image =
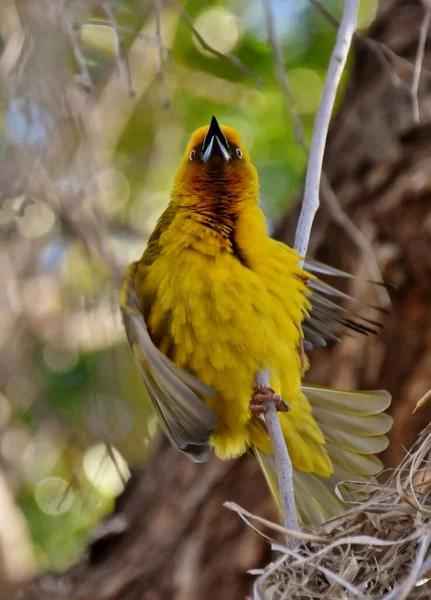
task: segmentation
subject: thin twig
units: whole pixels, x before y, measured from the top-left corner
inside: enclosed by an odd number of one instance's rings
[[[309,0],[312,5],[316,7],[316,8],[325,18],[328,22],[330,22],[337,30],[339,27],[340,23],[337,18],[332,15],[330,11],[329,11],[323,6],[319,0]]]
[[[158,40],[153,36],[148,35],[144,34],[140,31],[121,25],[117,22],[117,30],[132,35],[136,38],[142,39],[146,41],[150,44],[154,46],[159,46]],[[112,28],[112,22],[100,19],[88,19],[82,24],[87,25],[92,25]],[[170,49],[166,46],[162,46],[164,52],[168,54],[170,53]],[[78,26],[81,24],[76,24],[74,25]]]
[[[417,403],[412,413],[413,414],[427,402],[431,397],[431,387],[420,399]]]
[[[294,124],[295,138],[308,157],[309,149],[306,141],[304,128],[293,92],[290,86],[288,75],[284,62],[280,44],[275,29],[275,20],[271,0],[264,0],[264,7],[266,15],[269,42],[272,48],[277,70],[277,75],[288,105],[292,113]],[[353,222],[342,207],[324,171],[322,171],[323,185],[323,196],[327,201],[328,208],[333,219],[345,228],[346,232],[352,239],[368,260],[365,261],[371,277],[376,281],[382,281],[382,276],[370,242]],[[320,10],[328,20],[338,28],[339,22],[317,0],[309,1]],[[390,299],[385,287],[378,287],[378,293],[384,306],[390,306]],[[389,61],[379,46],[380,54],[385,60]]]
[[[174,0],[167,0],[174,10],[178,12],[184,22],[191,30],[194,36],[204,49],[221,59],[229,63],[249,78],[253,80],[257,86],[263,86],[263,81],[255,74],[236,56],[230,53],[224,53],[219,51],[208,43],[195,27],[191,16],[179,3]]]
[[[319,193],[324,151],[331,117],[338,87],[356,27],[359,4],[359,0],[345,0],[343,14],[326,76],[321,99],[315,118],[306,177],[304,196],[301,212],[296,232],[294,246],[301,257],[305,257],[307,251],[313,220],[319,206]]]
[[[422,23],[420,29],[417,49],[414,70],[411,88],[411,96],[414,122],[419,124],[420,120],[418,93],[419,85],[423,61],[425,52],[425,48],[431,15],[431,0],[423,0],[424,10],[424,14]]]
[[[162,41],[161,20],[161,0],[153,0],[153,4],[154,8],[156,25],[156,38],[158,42],[158,68],[157,75],[161,85],[162,89],[162,103],[165,108],[168,108],[170,104],[166,83],[164,75],[163,64],[163,45]]]
[[[355,41],[360,42],[374,49],[378,55],[379,59],[381,59],[381,53],[389,60],[396,61],[411,71],[416,67],[406,59],[396,54],[391,48],[381,41],[371,38],[359,32],[355,32],[354,37]],[[329,23],[338,29],[339,25],[338,19],[332,15],[332,13],[325,8],[319,0],[309,0]],[[395,82],[397,86],[408,87],[399,77],[395,72],[394,82]],[[427,77],[431,77],[431,71],[421,68],[421,76],[426,75]],[[429,0],[424,0],[425,2],[429,2]]]
[[[308,156],[308,146],[306,140],[304,129],[293,91],[291,87],[284,61],[281,47],[276,33],[275,18],[273,7],[272,0],[263,0],[263,6],[265,14],[268,36],[268,40],[272,50],[276,67],[276,71],[280,86],[286,101],[287,107],[290,107],[294,128],[295,138]]]
[[[74,26],[66,7],[64,0],[59,0],[58,4],[55,4],[60,15],[66,35],[67,35],[71,44],[73,53],[81,71],[81,80],[83,88],[88,92],[92,90],[93,84],[88,68],[77,37],[77,30]]]
[[[418,550],[416,558],[411,568],[411,570],[401,586],[395,586],[390,593],[385,594],[382,600],[405,600],[411,592],[411,588],[416,584],[420,576],[421,568],[423,564],[429,547],[431,542],[431,533],[429,533],[418,543]]]
[[[292,113],[294,125],[295,138],[308,157],[309,150],[306,140],[304,129],[294,95],[290,85],[287,71],[284,62],[281,47],[276,33],[274,13],[271,0],[264,0],[264,8],[266,16],[268,36],[275,60],[278,80],[285,96],[286,102]],[[381,272],[370,242],[353,222],[344,210],[334,192],[327,176],[323,170],[322,174],[323,182],[323,197],[327,202],[328,209],[333,219],[342,226],[363,254],[371,279],[382,282]],[[339,22],[316,0],[309,1],[320,10],[328,20],[338,28]],[[390,306],[390,299],[387,290],[383,287],[378,287],[377,291],[383,306]],[[382,48],[378,47],[379,54],[386,62],[388,60]]]
[[[371,244],[367,238],[347,214],[342,207],[324,171],[322,173],[322,196],[330,213],[333,220],[339,224],[350,237],[362,253],[365,259],[365,263],[371,278],[374,281],[382,281],[382,277],[380,269]],[[391,301],[387,289],[383,286],[376,286],[378,296],[383,307],[387,307],[391,306]]]
[[[322,186],[323,198],[326,202],[327,207],[334,221],[341,225],[352,240],[360,250],[365,258],[365,263],[371,278],[376,281],[382,281],[382,275],[370,241],[366,237],[350,218],[344,210],[333,189],[324,171],[322,171]],[[384,44],[378,41],[355,32],[354,38],[373,48],[385,69],[389,71],[394,83],[397,87],[407,87],[397,74],[394,69],[390,69],[390,60],[397,59],[401,60],[411,67],[411,64],[400,57]],[[338,20],[323,6],[319,0],[309,0],[333,26],[338,28],[340,24]],[[386,289],[382,286],[377,288],[377,293],[383,306],[391,306],[390,298]]]
[[[118,23],[116,17],[109,0],[103,0],[102,6],[105,13],[114,32],[116,49],[115,52],[116,62],[119,76],[124,82],[130,96],[134,96],[135,94],[133,87],[128,58],[128,54],[124,46],[124,43],[121,37]]]
[[[407,85],[400,77],[393,66],[392,61],[394,57],[402,61],[405,61],[410,68],[411,64],[397,55],[384,44],[366,36],[355,36],[355,38],[369,48],[371,48],[374,52],[379,61],[393,83],[394,87],[407,89],[409,92],[409,89]]]
[[[299,526],[294,496],[293,477],[293,469],[280,423],[275,405],[271,402],[265,403],[265,421],[273,448],[280,496],[284,527],[289,530],[295,531],[299,531]],[[269,373],[266,371],[260,371],[256,378],[256,385],[263,385],[270,388]],[[288,536],[285,541],[289,549],[295,549],[299,544],[298,539]]]

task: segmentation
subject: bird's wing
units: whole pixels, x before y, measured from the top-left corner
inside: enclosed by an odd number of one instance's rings
[[[325,437],[325,448],[333,466],[333,474],[328,477],[321,477],[311,473],[293,470],[293,481],[296,504],[302,522],[311,525],[318,525],[336,516],[343,514],[350,506],[337,497],[335,490],[337,485],[345,501],[364,501],[373,487],[366,484],[382,470],[382,463],[374,454],[383,451],[388,445],[387,433],[392,425],[392,418],[383,412],[390,404],[391,398],[389,393],[383,390],[369,391],[346,391],[307,385],[301,388],[311,404],[314,417]],[[260,451],[254,446],[254,452],[280,510],[280,502],[274,456]],[[348,481],[363,484],[361,491],[355,486],[353,494],[349,488]]]
[[[136,267],[132,264],[127,273],[122,287],[120,303],[126,332],[148,393],[160,418],[162,426],[171,443],[181,451],[187,454],[197,462],[205,461],[209,452],[209,438],[216,425],[216,414],[202,400],[200,396],[214,397],[214,390],[187,372],[179,368],[163,354],[158,349],[152,341],[140,308],[135,286],[134,277]]]
[[[310,313],[303,321],[304,345],[306,350],[316,346],[326,346],[328,341],[339,341],[344,331],[354,331],[365,335],[376,334],[382,326],[376,319],[371,319],[358,313],[370,307],[364,305],[354,298],[323,281],[318,278],[319,275],[342,278],[355,278],[351,274],[328,266],[320,262],[307,259],[304,263],[304,269],[317,277],[309,279],[308,286],[312,293],[309,298],[312,306]],[[340,303],[347,300],[354,303],[355,310],[351,311],[343,307]],[[387,313],[386,309],[372,306],[375,312]]]

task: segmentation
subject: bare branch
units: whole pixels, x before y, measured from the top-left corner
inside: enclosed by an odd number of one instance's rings
[[[420,399],[417,403],[412,413],[413,414],[427,402],[431,397],[431,387]]]
[[[319,206],[319,193],[324,153],[329,125],[338,87],[356,27],[359,4],[359,0],[345,0],[344,5],[343,15],[338,32],[336,41],[329,65],[320,102],[315,119],[306,178],[303,202],[296,233],[294,246],[302,258],[306,256],[313,220]]]
[[[93,83],[87,67],[86,61],[81,49],[77,36],[77,30],[69,14],[65,5],[65,0],[59,0],[58,4],[54,3],[59,13],[65,32],[69,39],[72,47],[73,53],[80,69],[80,77],[83,88],[88,92],[93,89]]]
[[[424,8],[424,14],[422,23],[420,29],[413,76],[411,87],[411,94],[413,113],[414,122],[419,124],[420,118],[418,96],[418,92],[423,60],[424,58],[425,48],[431,15],[431,0],[423,0]]]
[[[263,0],[263,4],[266,21],[268,38],[273,54],[276,67],[276,71],[280,86],[286,101],[287,107],[290,107],[294,126],[295,138],[308,156],[308,146],[306,141],[305,134],[299,111],[296,102],[289,80],[288,74],[285,66],[281,47],[279,43],[275,25],[275,18],[272,1],[270,0]]]
[[[395,58],[406,63],[409,68],[411,68],[411,64],[403,58],[399,56],[384,44],[366,36],[355,36],[355,39],[373,50],[376,56],[392,81],[393,85],[398,88],[405,88],[408,90],[407,84],[401,79],[393,66],[392,62]]]
[[[123,32],[132,35],[137,38],[147,41],[151,45],[157,47],[159,46],[159,41],[153,36],[145,34],[140,31],[121,25],[117,22],[116,28],[119,32]],[[84,24],[105,27],[112,27],[112,22],[100,19],[89,19],[84,22]],[[162,49],[169,57],[171,52],[169,47],[162,45]]]
[[[334,221],[338,223],[350,237],[362,253],[365,260],[365,264],[371,278],[375,281],[382,281],[382,275],[370,241],[366,237],[350,218],[343,209],[324,171],[322,174],[322,196]],[[385,287],[381,286],[376,286],[377,293],[383,307],[388,307],[392,304],[389,295]]]
[[[286,529],[294,531],[299,531],[299,526],[294,496],[293,477],[293,469],[280,423],[275,405],[271,402],[265,403],[265,421],[272,444],[273,448],[279,488],[281,505],[284,525]],[[256,385],[263,385],[270,388],[269,375],[267,371],[260,371],[256,378]],[[288,536],[286,541],[287,545],[290,549],[295,549],[299,543],[298,539]]]
[[[110,26],[111,26],[114,32],[116,49],[115,52],[116,63],[119,76],[124,82],[131,97],[135,95],[133,88],[129,63],[128,58],[128,54],[124,46],[124,44],[120,34],[119,25],[109,0],[103,0],[102,5],[103,9],[108,18]]]
[[[304,129],[294,95],[290,86],[288,74],[285,66],[281,49],[275,29],[275,19],[271,0],[264,0],[264,8],[266,16],[269,42],[273,52],[278,77],[281,89],[283,90],[287,105],[291,111],[294,124],[295,138],[308,157],[309,148],[306,141]],[[362,253],[371,278],[377,281],[382,281],[382,275],[370,242],[353,222],[343,209],[331,186],[327,177],[323,171],[323,196],[327,203],[328,209],[333,219],[342,226]],[[310,0],[325,16],[332,23],[338,26],[338,21],[316,0]],[[390,306],[390,300],[387,290],[383,287],[378,287],[377,291],[383,306]],[[379,44],[376,49],[385,66],[389,67],[388,59]],[[374,41],[367,38],[363,41]]]
[[[219,51],[209,44],[194,26],[193,20],[189,13],[184,9],[174,0],[167,0],[167,2],[175,11],[179,13],[181,17],[190,29],[195,37],[204,49],[221,59],[229,63],[249,78],[253,80],[256,85],[262,86],[263,84],[262,80],[256,75],[236,56],[230,53],[224,53]]]
[[[168,108],[170,103],[165,80],[163,68],[163,49],[161,27],[161,0],[153,0],[154,10],[155,14],[156,28],[156,38],[158,42],[158,68],[157,75],[161,85],[162,89],[162,103],[165,108]]]
[[[319,0],[309,0],[312,5],[315,6],[318,11],[324,16],[326,20],[332,24],[337,30],[340,24],[338,20],[329,11],[323,6]]]
[[[381,41],[374,39],[355,31],[354,37],[355,41],[363,43],[375,51],[379,59],[382,63],[382,55],[390,61],[397,62],[410,70],[414,70],[414,65],[404,58],[396,54],[391,48]],[[339,22],[322,4],[319,0],[309,0],[331,25],[338,29]],[[408,87],[406,85],[394,71],[391,76],[396,86]],[[431,71],[421,68],[421,74],[431,78]],[[385,68],[389,65],[386,62]],[[429,2],[429,0],[424,0],[425,2]]]

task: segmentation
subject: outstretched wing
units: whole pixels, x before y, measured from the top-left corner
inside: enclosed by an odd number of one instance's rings
[[[306,259],[304,263],[304,269],[318,277],[308,281],[308,286],[312,293],[309,298],[312,308],[309,315],[303,320],[304,346],[306,350],[316,346],[326,346],[329,341],[339,341],[344,331],[352,331],[366,335],[377,334],[382,326],[377,320],[363,316],[358,313],[367,307],[354,298],[323,281],[318,278],[319,275],[342,278],[355,278],[351,274],[328,266],[320,262]],[[346,300],[355,304],[357,310],[351,311],[342,306],[341,302]],[[378,307],[372,307],[376,312],[387,313],[386,309]]]
[[[367,489],[366,482],[370,481],[382,470],[383,464],[374,454],[384,451],[389,441],[386,435],[392,424],[392,418],[384,412],[390,404],[391,398],[388,392],[382,390],[366,391],[347,391],[306,385],[301,388],[310,402],[315,419],[325,437],[325,446],[334,469],[333,474],[328,477],[320,477],[314,474],[293,470],[293,480],[296,504],[301,520],[305,524],[316,526],[347,511],[349,506],[346,502],[366,500],[367,494],[372,488]],[[254,447],[253,451],[264,474],[279,510],[281,509],[274,456],[263,452]],[[348,481],[363,483],[362,489],[352,494],[349,488]],[[337,485],[345,502],[341,501],[334,492]]]
[[[216,414],[202,400],[200,396],[212,397],[216,394],[213,389],[177,366],[158,350],[152,341],[139,305],[134,279],[136,265],[132,264],[127,271],[122,287],[120,302],[126,332],[149,395],[159,416],[164,431],[173,445],[197,462],[205,461],[209,452],[209,438],[216,425]]]

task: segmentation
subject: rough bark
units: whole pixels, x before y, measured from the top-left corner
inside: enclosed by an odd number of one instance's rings
[[[414,124],[409,88],[413,71],[400,60],[391,61],[377,48],[357,39],[355,63],[350,83],[332,129],[325,159],[326,173],[345,211],[372,242],[385,279],[397,285],[390,316],[385,317],[385,329],[379,338],[345,339],[330,351],[315,351],[309,379],[324,384],[359,388],[382,387],[393,393],[392,413],[395,419],[391,446],[385,457],[388,465],[396,465],[403,452],[402,446],[409,446],[430,417],[431,403],[412,417],[412,407],[430,385],[431,345],[431,178],[429,157],[431,153],[431,98],[428,94],[431,83],[431,48],[427,47],[419,92],[421,123]],[[206,465],[195,465],[163,443],[147,468],[135,474],[124,495],[119,499],[114,515],[101,524],[97,539],[77,564],[64,574],[43,576],[23,589],[18,596],[21,600],[45,600],[65,598],[69,600],[154,600],[165,598],[178,600],[219,599],[234,600],[245,597],[252,579],[245,570],[268,562],[270,555],[268,545],[221,505],[230,499],[259,514],[275,516],[262,478],[251,458],[222,463],[213,459]],[[424,8],[419,1],[384,1],[369,36],[385,44],[401,57],[413,62]],[[368,276],[363,257],[347,234],[336,224],[323,201],[315,226],[311,251],[322,261]],[[279,229],[279,237],[291,242],[296,215],[290,215]],[[356,284],[355,292],[366,300],[371,299],[369,285]]]

